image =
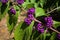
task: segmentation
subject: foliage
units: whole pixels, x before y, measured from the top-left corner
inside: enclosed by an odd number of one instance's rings
[[[5,5],[2,4],[2,2],[0,2],[0,20],[7,14],[9,15],[7,19],[7,26],[8,26],[8,29],[10,31],[10,34],[14,30],[14,38],[15,40],[55,40],[55,38],[58,39],[56,38],[56,33],[55,32],[52,32],[50,33],[51,30],[49,32],[46,32],[46,29],[45,29],[44,33],[40,33],[37,30],[33,29],[35,23],[33,20],[30,25],[27,25],[24,21],[20,22],[18,25],[18,26],[15,25],[17,24],[17,21],[20,14],[22,10],[24,12],[21,8],[24,8],[25,10],[28,10],[30,8],[34,7],[35,8],[35,14],[34,15],[35,18],[39,18],[40,19],[40,17],[43,17],[43,16],[51,16],[53,20],[53,28],[57,28],[57,27],[60,27],[60,8],[58,9],[58,7],[60,7],[60,0],[24,0],[25,2],[22,5],[14,5],[12,4],[13,3],[8,1],[8,3],[5,4]],[[16,14],[15,15],[10,13],[10,8],[13,5],[14,8],[16,10]],[[56,7],[57,9],[55,9]],[[14,30],[14,28],[16,29]],[[41,20],[38,20],[41,21]],[[54,10],[55,9],[55,10]],[[52,11],[52,12],[51,12]],[[49,12],[50,12],[50,13]],[[43,20],[44,21],[44,20]],[[43,24],[44,24],[44,23]],[[16,27],[16,28],[15,27]]]

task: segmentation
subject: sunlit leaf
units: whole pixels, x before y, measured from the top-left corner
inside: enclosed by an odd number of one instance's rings
[[[40,8],[36,8],[35,10],[36,12],[35,13],[36,17],[46,15],[44,9]]]
[[[31,0],[31,3],[35,3],[35,0]]]
[[[21,27],[23,23],[24,22],[20,22],[16,28],[14,32],[14,36],[15,40],[23,40],[24,32],[25,31],[21,29]]]
[[[26,35],[25,38],[26,40],[30,40],[30,36],[31,36],[34,23],[34,21],[29,25],[31,26],[28,26],[25,30]]]

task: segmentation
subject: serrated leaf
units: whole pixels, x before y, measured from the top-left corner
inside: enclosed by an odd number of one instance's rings
[[[23,23],[24,22],[20,22],[16,28],[14,32],[14,36],[15,40],[23,40],[24,32],[25,31],[21,29],[21,27]]]
[[[30,40],[30,36],[31,36],[34,23],[34,21],[29,25],[31,26],[29,26],[25,29],[26,37],[25,35],[25,40]]]
[[[36,8],[35,11],[35,15],[36,17],[46,15],[44,9],[40,8]]]
[[[56,27],[60,26],[60,22],[56,21],[53,21],[53,27],[58,28]]]

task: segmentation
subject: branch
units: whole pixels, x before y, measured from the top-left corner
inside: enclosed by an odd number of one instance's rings
[[[48,28],[54,31],[55,32],[60,34],[60,32],[56,30],[51,27],[52,28]],[[49,12],[47,13],[50,13],[60,8],[60,7],[58,7]],[[38,20],[35,18],[34,17],[34,21],[39,22],[37,23],[42,23],[42,22]]]
[[[58,33],[59,35],[60,33],[60,32],[56,30],[51,27],[50,29]]]
[[[49,12],[47,12],[47,14],[51,13],[56,10],[60,8],[60,7],[58,7],[54,9]]]
[[[59,34],[60,34],[60,32],[57,30],[56,30],[51,27],[48,29],[50,29],[55,32]],[[42,22],[34,18],[34,22],[35,21],[39,23],[40,23]]]

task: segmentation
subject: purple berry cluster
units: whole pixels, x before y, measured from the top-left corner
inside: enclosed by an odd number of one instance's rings
[[[10,13],[14,14],[15,15],[16,14],[16,10],[12,7],[11,9],[10,7]]]
[[[28,12],[27,17],[26,19],[25,17],[25,23],[29,25],[31,24],[32,20],[34,20],[35,19],[33,15],[35,12],[35,8],[30,8],[29,10],[28,8],[27,14]],[[45,17],[44,19],[46,23],[46,25],[49,29],[53,24],[52,17],[48,16],[49,17]],[[40,33],[44,33],[44,27],[41,26],[43,26],[42,23],[38,22],[37,26],[36,27],[37,31],[42,32]]]
[[[31,23],[34,18],[33,14],[35,13],[35,8],[31,8],[29,9],[28,10],[28,14],[27,18],[25,18],[26,25],[27,23],[28,25],[31,24]]]
[[[17,3],[21,5],[22,4],[24,3],[24,0],[17,0]]]
[[[44,33],[44,28],[42,27],[42,23],[38,23],[36,28],[37,28],[38,31],[42,33]]]
[[[6,4],[8,1],[9,0],[1,0],[2,4]]]
[[[45,17],[46,25],[48,28],[52,26],[53,24],[52,17]]]

